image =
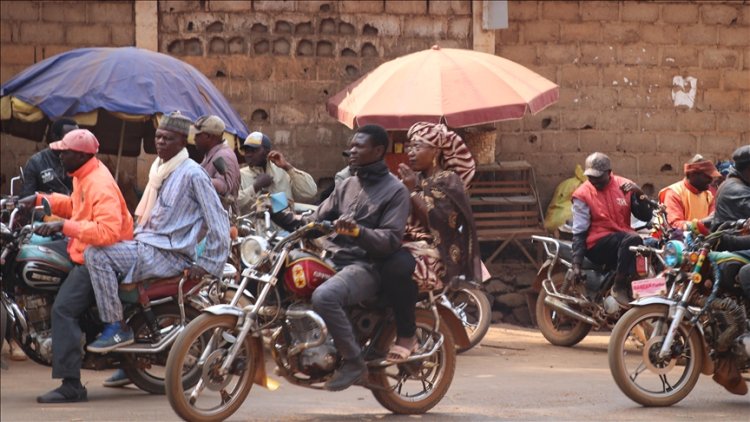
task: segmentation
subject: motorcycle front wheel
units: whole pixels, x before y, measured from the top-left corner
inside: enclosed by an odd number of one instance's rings
[[[624,394],[632,400],[644,406],[670,406],[682,400],[692,391],[700,375],[703,363],[703,355],[702,342],[696,329],[691,330],[689,324],[683,324],[677,329],[671,349],[673,353],[665,359],[659,359],[658,354],[665,336],[669,328],[669,306],[662,304],[652,304],[645,306],[632,308],[621,317],[611,334],[608,349],[609,366],[615,382]]]
[[[456,357],[455,344],[447,324],[441,321],[439,325],[439,332],[443,337],[444,341],[435,354],[423,360],[388,366],[371,373],[369,378],[378,388],[372,390],[373,395],[382,406],[396,414],[423,414],[439,403],[450,387],[455,371]],[[440,337],[433,330],[435,321],[432,312],[425,310],[417,310],[416,319],[417,328],[416,333],[421,349],[430,349]],[[389,348],[396,340],[396,324],[391,324],[377,339],[375,344],[376,350],[386,353]]]
[[[447,297],[456,313],[459,317],[466,331],[470,341],[468,347],[463,348],[457,347],[457,353],[461,353],[469,350],[478,345],[487,333],[491,323],[491,305],[487,296],[481,289],[473,288],[462,288],[448,293]]]
[[[220,369],[236,339],[237,331],[237,317],[229,315],[218,315],[204,313],[191,322],[178,337],[169,354],[166,372],[166,393],[171,406],[178,416],[186,420],[198,422],[223,421],[238,410],[251,390],[256,367],[256,353],[263,353],[257,349],[252,337],[248,336],[226,374],[221,374]],[[193,368],[199,368],[200,378],[195,385],[186,388],[182,382],[183,374]],[[202,347],[200,357],[195,360],[191,351],[198,347]]]
[[[570,347],[575,345],[585,338],[590,331],[592,326],[582,321],[567,316],[555,310],[545,303],[546,291],[542,288],[537,299],[535,310],[538,328],[543,335],[551,344],[559,346]],[[553,282],[557,290],[564,294],[571,294],[575,286],[562,290],[564,273],[560,272],[553,275]]]

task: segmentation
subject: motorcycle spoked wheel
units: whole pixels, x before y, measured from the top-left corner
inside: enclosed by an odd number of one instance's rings
[[[237,333],[236,327],[237,317],[229,315],[218,315],[203,313],[189,324],[177,339],[169,354],[166,373],[166,393],[171,406],[178,416],[186,420],[200,422],[221,421],[232,415],[243,403],[252,388],[256,367],[256,354],[263,352],[256,349],[256,343],[249,335],[235,359],[228,375],[219,376],[216,372],[222,364]],[[200,371],[200,378],[196,384],[186,388],[181,381],[186,365],[189,371],[196,366]],[[194,358],[191,351],[205,342],[205,346],[198,360]],[[198,395],[194,400],[189,396],[197,390]]]
[[[538,328],[545,338],[552,344],[557,346],[570,347],[575,345],[585,338],[590,331],[592,326],[582,321],[564,315],[548,306],[544,301],[547,296],[546,291],[542,288],[536,302],[535,311]],[[565,274],[561,272],[553,274],[552,280],[558,291],[562,288]],[[571,294],[571,288],[576,288],[570,283],[572,287],[560,292],[566,294]]]
[[[152,394],[165,394],[165,366],[170,348],[158,354],[135,354],[131,353],[125,354],[126,365],[122,368],[130,380],[139,388]],[[152,309],[160,328],[166,332],[169,328],[179,325],[180,319],[179,306],[175,303],[167,303],[155,306]],[[128,322],[134,334],[134,344],[142,343],[149,344],[153,342],[150,338],[151,333],[143,313],[139,312]],[[183,375],[185,385],[195,384],[200,375],[199,370],[195,369]],[[200,315],[200,311],[186,304],[184,309],[187,323]],[[193,349],[193,355],[198,357],[201,349]]]
[[[644,406],[670,406],[684,399],[693,389],[701,373],[703,362],[702,342],[698,330],[690,330],[689,324],[682,324],[678,329],[673,342],[673,355],[668,360],[660,361],[656,358],[669,325],[669,306],[662,304],[652,304],[645,306],[632,308],[621,317],[611,334],[608,349],[609,366],[615,382],[624,394],[632,400]]]
[[[371,382],[381,388],[371,390],[372,394],[381,405],[392,412],[398,414],[423,414],[437,405],[447,392],[451,384],[455,371],[456,358],[455,343],[446,323],[441,321],[439,325],[439,331],[444,337],[444,343],[433,356],[422,361],[396,364],[371,372],[369,376]],[[431,311],[425,310],[417,310],[416,319],[417,330],[416,334],[420,344],[429,346],[434,340],[433,330],[434,324],[434,317]],[[395,324],[390,324],[376,341],[375,348],[385,354],[396,338],[396,329]]]
[[[481,289],[475,288],[462,288],[448,293],[448,298],[466,330],[468,336],[470,341],[468,346],[464,348],[457,347],[457,353],[462,353],[471,349],[481,342],[488,331],[491,323],[491,305],[487,296]]]

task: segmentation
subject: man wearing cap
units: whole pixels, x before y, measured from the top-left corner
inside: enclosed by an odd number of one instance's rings
[[[61,164],[58,151],[53,150],[49,148],[45,148],[31,156],[24,167],[23,174],[23,186],[20,193],[20,197],[23,198],[34,194],[38,192],[50,193],[55,192],[69,195],[72,189],[72,179],[66,172]],[[62,118],[52,123],[48,138],[49,142],[53,142],[61,140],[68,132],[78,128],[76,121],[69,118]]]
[[[75,129],[64,136],[63,140],[50,144],[50,149],[59,151],[62,166],[73,178],[73,191],[70,197],[56,193],[45,195],[36,195],[36,203],[40,204],[44,196],[51,204],[53,213],[65,219],[39,225],[35,229],[35,233],[46,236],[61,232],[70,239],[44,245],[61,254],[69,256],[75,265],[62,284],[52,307],[53,378],[63,378],[62,386],[36,398],[39,403],[60,403],[86,401],[87,392],[80,382],[81,352],[80,340],[82,335],[78,320],[79,316],[85,312],[93,302],[93,293],[88,269],[84,265],[84,251],[90,246],[104,246],[132,238],[133,222],[124,199],[109,170],[95,157],[99,144],[94,135],[86,129]]]
[[[240,171],[241,184],[237,202],[239,209],[242,214],[249,212],[258,192],[266,188],[270,193],[285,192],[286,196],[291,200],[303,202],[311,202],[317,192],[317,187],[311,175],[292,166],[280,151],[272,151],[271,141],[266,135],[259,132],[252,132],[246,139],[242,146],[247,167],[243,167]]]
[[[666,206],[668,222],[672,227],[686,230],[692,225],[703,226],[707,218],[714,211],[714,198],[709,189],[713,180],[721,176],[712,162],[697,154],[684,167],[685,178],[659,191],[659,201]]]
[[[131,283],[150,278],[174,277],[187,268],[189,277],[196,279],[208,274],[220,277],[229,252],[228,218],[206,172],[196,163],[189,159],[186,147],[191,121],[176,112],[162,118],[155,135],[155,144],[158,157],[151,167],[147,186],[135,212],[137,223],[133,240],[122,242],[106,247],[91,247],[86,250],[85,255],[100,315],[105,327],[99,338],[87,347],[90,352],[105,353],[133,341],[133,333],[123,321],[123,312],[118,293],[118,282]],[[205,231],[206,245],[203,253],[196,257],[195,247]]]
[[[612,295],[622,306],[627,306],[630,294],[629,279],[635,269],[635,255],[627,248],[642,244],[642,240],[630,226],[631,213],[644,222],[650,220],[651,212],[647,202],[639,200],[645,196],[638,186],[630,180],[612,173],[610,158],[603,153],[595,152],[586,158],[584,174],[589,178],[574,191],[572,201],[573,223],[573,272],[575,277],[582,277],[581,266],[584,256],[597,264],[616,270]]]
[[[217,193],[226,201],[232,202],[236,199],[239,188],[240,175],[239,164],[236,156],[232,150],[222,139],[226,124],[217,116],[212,115],[199,118],[193,125],[194,140],[198,150],[205,155],[200,165],[206,170]],[[214,165],[218,158],[222,159],[226,170],[225,175],[221,175]]]

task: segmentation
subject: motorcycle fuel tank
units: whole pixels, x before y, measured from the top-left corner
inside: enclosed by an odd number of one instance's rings
[[[312,254],[302,251],[296,251],[289,256],[284,276],[284,281],[287,289],[298,296],[309,297],[316,288],[336,273],[331,263],[327,262]]]
[[[58,289],[61,282],[64,280],[68,273],[73,267],[73,263],[66,257],[43,245],[24,245],[20,249],[16,259],[18,266],[20,279],[30,288],[48,291],[53,291]]]

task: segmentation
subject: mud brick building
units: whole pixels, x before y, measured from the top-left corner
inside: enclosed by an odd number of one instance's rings
[[[681,178],[682,163],[698,152],[712,159],[728,158],[736,147],[750,143],[750,4],[742,1],[616,1],[508,1],[508,29],[482,30],[482,1],[208,1],[135,1],[65,2],[28,1],[0,2],[0,80],[5,81],[29,65],[66,50],[86,46],[139,46],[170,54],[194,65],[211,79],[236,108],[251,130],[265,131],[296,166],[310,171],[316,179],[332,175],[344,164],[339,154],[351,132],[326,114],[324,104],[331,95],[385,61],[438,44],[444,47],[473,48],[507,57],[560,84],[560,102],[535,116],[496,125],[495,157],[499,160],[525,159],[535,167],[543,204],[547,202],[556,184],[569,176],[588,153],[599,150],[612,156],[616,172],[642,183],[651,182],[658,188]],[[43,146],[2,135],[2,174],[9,179],[33,152]],[[142,179],[150,159],[144,157],[125,161]]]

